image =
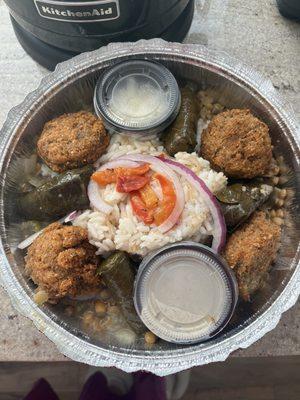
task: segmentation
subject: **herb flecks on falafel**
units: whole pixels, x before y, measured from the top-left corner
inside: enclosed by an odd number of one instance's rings
[[[233,109],[221,113],[213,117],[207,128],[202,133],[200,153],[202,157],[208,160],[216,170],[224,172],[228,177],[239,178],[252,178],[264,175],[267,171],[272,158],[272,145],[268,126],[256,117],[248,109]]]
[[[96,273],[99,261],[98,256],[95,255],[96,248],[88,242],[88,233],[86,229],[74,226],[65,226],[58,223],[53,223],[46,228],[41,235],[36,238],[28,250],[25,269],[28,274],[34,283],[38,285],[38,290],[42,290],[46,292],[50,301],[55,302],[66,296],[75,296],[89,289],[93,292],[100,284],[100,278]]]
[[[105,151],[109,143],[109,135],[106,130],[101,119],[89,112],[84,111],[74,113],[64,114],[46,123],[37,144],[38,154],[53,171],[60,173],[70,169],[81,167],[85,165],[94,163]]]
[[[276,255],[279,245],[281,231],[279,226],[266,217],[266,213],[262,211],[257,211],[252,216],[249,221],[244,224],[229,237],[224,250],[224,257],[229,265],[234,271],[236,275],[238,283],[240,295],[245,301],[249,301],[251,295],[262,287],[267,274]]]

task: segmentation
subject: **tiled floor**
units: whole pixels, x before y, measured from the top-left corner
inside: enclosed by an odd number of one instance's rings
[[[230,359],[223,363],[218,363],[193,369],[188,390],[182,399],[183,400],[300,400],[300,357],[275,357],[267,358]],[[88,367],[84,365],[71,362],[63,362],[59,363],[0,363],[0,400],[20,400],[24,394],[29,391],[34,381],[43,376],[48,380],[60,396],[61,400],[76,400],[86,376]]]

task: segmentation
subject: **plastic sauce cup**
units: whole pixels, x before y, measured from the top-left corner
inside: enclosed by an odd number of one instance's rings
[[[238,297],[237,283],[234,274],[222,258],[208,247],[194,242],[181,242],[176,244],[166,246],[144,258],[140,266],[135,283],[134,299],[136,311],[147,328],[159,337],[169,342],[184,344],[206,341],[220,332],[229,321],[234,311]]]
[[[94,95],[94,106],[96,114],[103,119],[105,126],[113,131],[122,133],[135,134],[146,138],[164,130],[175,118],[178,113],[180,105],[180,91],[176,80],[172,73],[164,66],[158,63],[141,60],[133,60],[120,63],[105,71],[96,84]]]

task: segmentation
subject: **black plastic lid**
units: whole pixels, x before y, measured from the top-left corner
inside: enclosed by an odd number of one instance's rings
[[[106,126],[118,132],[129,133],[141,133],[145,136],[159,132],[165,129],[174,119],[179,111],[180,103],[180,93],[176,79],[173,75],[167,68],[160,64],[143,60],[129,60],[121,63],[106,71],[99,79],[95,87],[94,100],[94,105],[96,114],[103,119]]]
[[[166,246],[144,258],[141,264],[136,278],[134,300],[137,313],[148,329],[164,340],[175,343],[188,344],[206,341],[221,331],[228,323],[236,306],[238,295],[237,283],[234,274],[223,259],[211,249],[206,246],[193,242],[181,242]]]

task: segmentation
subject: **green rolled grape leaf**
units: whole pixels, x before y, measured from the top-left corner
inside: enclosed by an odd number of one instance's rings
[[[248,184],[234,183],[236,184],[229,185],[223,190],[216,195],[222,210],[228,230],[232,231],[235,229],[249,218],[251,214],[265,202],[266,202],[273,190],[273,186],[260,183],[262,184]]]
[[[181,89],[181,104],[179,112],[175,120],[162,135],[161,139],[169,155],[173,156],[179,152],[193,152],[197,143],[197,127],[198,113],[195,92],[188,86]]]
[[[101,262],[97,272],[103,279],[105,283],[112,293],[114,298],[120,307],[125,318],[128,324],[137,334],[144,330],[143,326],[135,311],[133,299],[135,272],[129,256],[125,252],[117,251]]]
[[[61,217],[74,210],[84,209],[89,206],[89,200],[87,194],[87,187],[93,170],[92,166],[85,166],[85,167],[68,171],[51,178],[41,185],[27,192],[20,194],[18,200],[18,211],[23,218],[44,221],[48,221],[52,219]]]

